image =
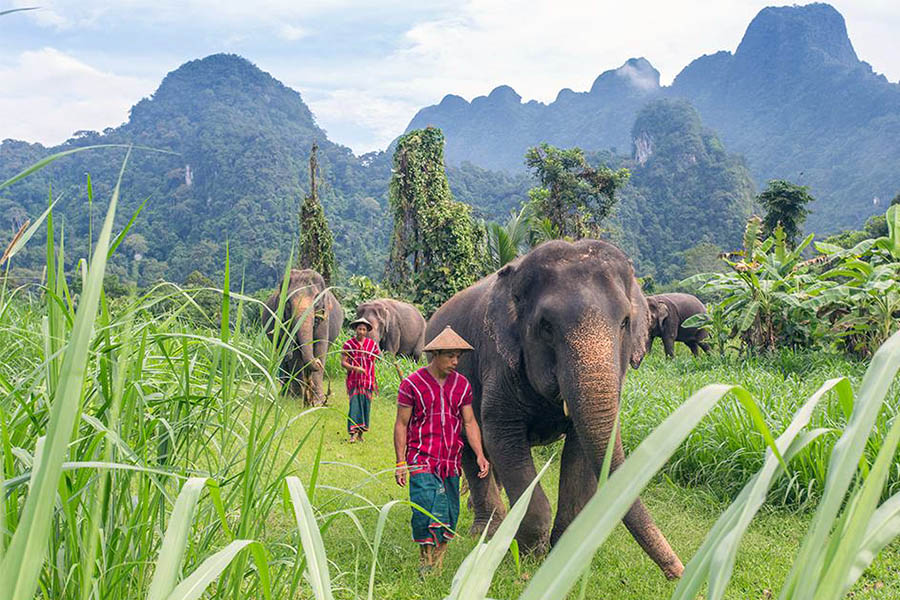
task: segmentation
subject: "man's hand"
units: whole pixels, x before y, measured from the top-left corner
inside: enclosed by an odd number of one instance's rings
[[[484,478],[489,474],[490,464],[486,458],[483,454],[482,454],[477,457],[477,463],[479,467],[478,478]]]
[[[404,487],[406,483],[407,465],[403,464],[404,465],[398,465],[395,469],[395,478],[396,482],[400,487]]]

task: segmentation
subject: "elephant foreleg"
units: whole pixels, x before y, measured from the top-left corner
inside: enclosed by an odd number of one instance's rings
[[[668,579],[680,578],[684,570],[683,564],[675,553],[662,533],[656,525],[642,501],[637,499],[626,514],[623,521],[630,533],[642,548],[660,568]],[[617,435],[611,468],[615,469],[624,461],[625,457],[620,435]]]
[[[482,479],[477,477],[478,469],[475,454],[466,443],[462,453],[462,464],[469,487],[471,506],[474,513],[473,523],[470,530],[470,534],[479,535],[489,525],[488,534],[492,535],[507,513],[500,495],[499,488],[492,475]]]
[[[698,342],[694,341],[692,341],[687,344],[689,347],[692,353],[695,358],[699,356],[699,347]]]
[[[597,490],[598,479],[593,467],[593,463],[585,452],[578,439],[573,427],[570,427],[566,435],[561,462],[557,508],[557,512],[550,539],[551,545],[556,543],[570,524]]]
[[[524,423],[511,423],[504,420],[500,426],[492,425],[486,421],[484,425],[484,440],[493,464],[512,506],[536,477],[536,472]],[[548,548],[551,516],[550,503],[539,484],[534,491],[525,516],[520,524],[516,537],[520,547],[527,553],[542,553]]]
[[[663,340],[665,355],[669,358],[674,358],[675,354],[674,347],[675,340],[671,337],[664,336]]]

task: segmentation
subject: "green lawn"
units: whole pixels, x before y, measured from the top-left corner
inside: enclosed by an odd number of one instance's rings
[[[304,417],[294,425],[297,439],[305,435],[314,418],[321,415],[324,434],[319,485],[352,490],[379,507],[392,500],[406,500],[406,490],[396,487],[390,470],[394,462],[392,428],[395,408],[393,389],[386,390],[373,402],[372,427],[363,444],[346,444],[345,422],[346,399],[341,380],[336,379],[329,409]],[[743,541],[727,597],[736,599],[767,598],[770,590],[777,592],[809,523],[809,513],[764,508]],[[398,505],[392,510],[379,554],[379,567],[374,594],[375,598],[442,598],[449,589],[453,573],[476,540],[465,534],[451,543],[443,573],[421,580],[417,574],[417,549],[410,540],[409,507]],[[723,491],[709,485],[691,488],[674,483],[663,474],[642,495],[656,521],[686,564],[726,504],[721,499]],[[676,584],[667,582],[621,524],[595,557],[587,591],[587,598],[652,599],[669,597]],[[371,553],[351,518],[339,515],[324,533],[326,549],[339,585],[338,597],[366,597]],[[895,543],[881,554],[854,590],[853,598],[900,598],[900,544]],[[676,395],[688,395],[676,388],[690,359],[681,356],[671,364],[654,355],[640,370],[630,375],[632,382],[626,390],[624,414],[637,399],[627,396],[668,373],[667,385]],[[319,487],[314,503],[323,514],[353,508],[370,540],[375,529],[376,512],[360,499],[348,499],[347,494]],[[516,598],[539,563],[537,558],[525,558],[519,575],[512,559],[508,557],[497,573],[491,592],[493,598]],[[298,458],[301,477],[308,483],[318,445],[307,444]],[[545,489],[555,505],[558,469],[555,464],[545,477]],[[276,515],[272,535],[294,535],[291,522]],[[472,518],[463,500],[459,531],[466,532]],[[698,372],[711,371],[709,378],[721,374],[707,362],[701,361],[693,365]],[[777,377],[786,389],[797,388],[790,372]],[[536,461],[552,455],[553,449],[535,449]],[[622,428],[627,437],[634,434],[626,418]],[[761,376],[758,370],[750,370],[753,379]],[[797,392],[806,394],[804,385]],[[372,473],[367,476],[358,466]]]

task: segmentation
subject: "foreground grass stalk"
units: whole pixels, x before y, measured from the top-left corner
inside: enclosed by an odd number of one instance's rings
[[[35,592],[38,577],[45,558],[55,495],[69,441],[80,405],[89,346],[105,271],[107,256],[106,250],[109,244],[122,176],[127,162],[127,155],[110,201],[110,205],[97,243],[98,249],[93,258],[62,365],[59,386],[53,400],[47,431],[48,439],[42,454],[40,468],[35,473],[22,515],[0,569],[0,589],[8,591],[10,600],[30,600]]]
[[[779,598],[783,600],[793,599],[800,600],[812,599],[816,587],[810,583],[820,580],[825,563],[825,553],[828,547],[827,540],[864,452],[866,443],[882,405],[883,399],[900,365],[900,331],[891,336],[874,355],[862,383],[859,395],[844,433],[834,446],[829,463],[824,494],[813,519],[812,525],[806,537]]]

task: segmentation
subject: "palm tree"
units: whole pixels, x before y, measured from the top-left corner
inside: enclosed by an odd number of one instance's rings
[[[533,211],[526,203],[518,212],[512,211],[505,225],[492,222],[487,225],[487,235],[489,262],[490,268],[494,270],[499,269],[518,256],[528,251],[532,230]]]

